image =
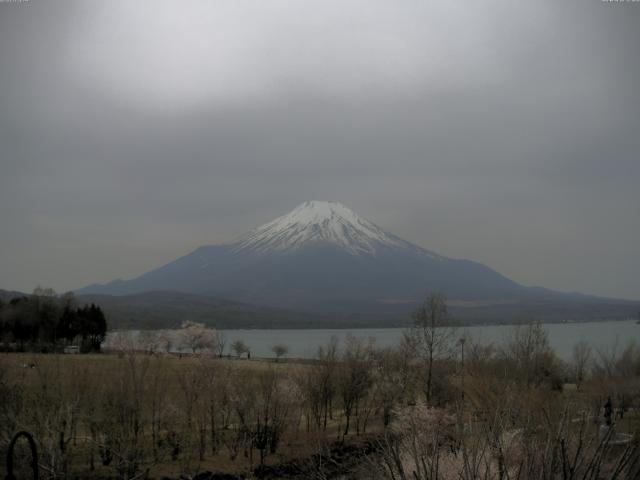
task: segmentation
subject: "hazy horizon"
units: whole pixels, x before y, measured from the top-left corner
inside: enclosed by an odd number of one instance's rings
[[[387,231],[439,254],[482,262],[520,284],[639,300],[640,176],[640,63],[638,59],[640,3],[544,1],[515,4],[493,0],[465,4],[400,1],[329,0],[219,1],[52,1],[0,2],[0,289],[30,291],[39,284],[63,291],[139,275],[205,245],[226,242],[289,211],[305,200],[337,200]]]

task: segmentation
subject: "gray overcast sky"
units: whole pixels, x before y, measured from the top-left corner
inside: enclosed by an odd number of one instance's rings
[[[137,0],[0,2],[0,288],[30,290],[38,284],[64,290],[142,273],[203,245],[227,241],[307,200],[339,200],[392,233],[445,255],[479,261],[524,284],[640,300],[640,3],[609,3],[596,0],[569,0],[434,2],[423,0]]]

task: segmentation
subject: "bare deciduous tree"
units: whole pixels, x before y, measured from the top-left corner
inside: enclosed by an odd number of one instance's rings
[[[365,344],[364,340],[348,335],[345,344],[345,348],[341,359],[342,361],[341,367],[338,371],[338,389],[342,403],[342,407],[346,422],[344,431],[344,435],[348,435],[350,430],[351,418],[355,415],[358,420],[359,407],[371,385],[370,345]],[[359,422],[357,422],[357,428],[359,431]]]
[[[226,337],[223,332],[218,330],[216,333],[217,351],[219,357],[223,357],[227,341]]]
[[[277,344],[272,346],[271,351],[275,354],[276,358],[276,362],[279,361],[280,357],[284,356],[284,355],[288,354],[289,350],[288,346],[284,344]]]
[[[388,348],[375,352],[374,364],[373,393],[374,400],[382,413],[383,424],[386,428],[391,420],[392,411],[394,410],[403,398],[407,398],[412,380],[411,375],[411,368],[408,354],[401,348]]]
[[[540,386],[543,382],[553,383],[558,381],[558,367],[557,360],[550,346],[547,332],[540,323],[529,323],[531,324],[517,326],[513,331],[513,336],[504,347],[502,354],[508,364],[517,374],[512,377],[522,381],[527,388]]]
[[[244,341],[240,340],[235,340],[231,345],[232,350],[236,353],[237,357],[240,358],[243,354],[247,353],[248,356],[249,354],[249,348],[245,343]]]
[[[574,345],[572,355],[572,360],[575,378],[576,386],[579,389],[585,377],[588,364],[591,358],[592,349],[588,343],[584,341],[580,341]]]
[[[433,370],[434,362],[437,358],[448,357],[452,351],[455,334],[451,319],[448,313],[445,296],[440,294],[431,294],[414,313],[414,326],[410,334],[417,352],[426,364],[426,394],[427,404],[432,401]]]
[[[286,429],[289,412],[293,398],[291,392],[291,384],[275,369],[271,368],[259,376],[255,389],[256,405],[254,420],[252,428],[253,445],[257,448],[260,454],[260,463],[263,464],[267,455],[276,453],[283,433]]]

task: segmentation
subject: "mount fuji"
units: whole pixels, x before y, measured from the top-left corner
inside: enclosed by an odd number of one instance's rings
[[[130,280],[118,280],[102,285],[92,285],[76,292],[81,294],[130,295],[153,291],[168,291],[217,297],[250,304],[289,309],[331,312],[407,312],[430,292],[440,292],[446,295],[452,305],[478,307],[498,306],[508,309],[517,304],[535,304],[583,300],[596,298],[572,294],[564,294],[536,287],[526,287],[477,262],[448,258],[406,241],[386,231],[337,202],[308,201],[282,216],[251,231],[228,244],[204,246],[168,264]]]
[[[429,291],[443,292],[450,298],[470,300],[505,299],[526,292],[525,288],[483,265],[471,261],[450,259],[405,241],[389,233],[337,202],[307,201],[286,214],[247,233],[229,244],[204,246],[166,265],[128,281],[119,280],[103,285],[92,285],[78,292],[123,295],[155,290],[169,290],[200,294],[217,294],[243,301],[258,302],[268,305],[306,307],[333,307],[366,302],[389,304],[415,301]]]

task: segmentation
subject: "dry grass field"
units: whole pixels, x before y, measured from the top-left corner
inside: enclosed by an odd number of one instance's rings
[[[0,471],[4,476],[6,448],[14,432],[29,431],[37,441],[41,478],[188,479],[233,478],[401,479],[486,480],[633,479],[640,473],[640,350],[634,345],[609,356],[577,354],[572,363],[561,362],[551,351],[541,329],[535,326],[520,330],[504,349],[468,344],[463,365],[456,357],[439,353],[431,363],[417,345],[405,344],[386,350],[353,338],[339,348],[329,345],[312,361],[221,358],[210,355],[145,354],[133,350],[83,355],[16,353],[0,353]],[[16,452],[16,463],[24,467],[29,460],[22,443]]]

